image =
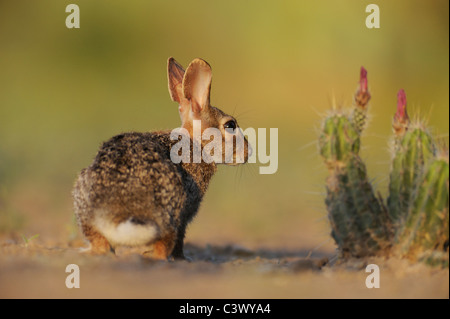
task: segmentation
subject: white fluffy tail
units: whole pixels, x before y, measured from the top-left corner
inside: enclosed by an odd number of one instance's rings
[[[152,223],[137,223],[133,221],[133,218],[130,218],[124,222],[117,224],[113,223],[105,212],[97,211],[95,214],[94,224],[98,231],[109,241],[112,246],[120,245],[127,246],[138,246],[147,244],[155,240],[157,236],[158,230],[156,225]]]

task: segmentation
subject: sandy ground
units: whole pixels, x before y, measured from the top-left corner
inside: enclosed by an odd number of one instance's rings
[[[345,264],[335,263],[334,253],[317,251],[310,257],[308,250],[260,249],[251,250],[237,245],[203,245],[186,243],[185,253],[192,261],[162,262],[145,259],[127,250],[118,251],[118,256],[90,256],[79,253],[78,248],[84,244],[78,240],[69,244],[52,242],[44,243],[32,239],[27,245],[22,239],[3,237],[0,242],[0,298],[290,298],[449,298],[449,269],[434,269],[421,264],[412,265],[405,261],[376,259],[351,261]],[[380,288],[368,289],[365,284],[367,275],[365,268],[368,263],[376,263],[380,269]],[[78,264],[80,271],[80,288],[68,289],[65,284],[68,274],[65,267],[69,264]]]

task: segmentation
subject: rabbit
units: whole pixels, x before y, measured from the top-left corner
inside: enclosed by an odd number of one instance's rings
[[[191,160],[177,163],[171,160],[170,151],[179,139],[171,139],[171,131],[156,131],[143,133],[133,132],[120,134],[103,143],[91,165],[80,172],[73,188],[74,211],[79,225],[84,236],[90,244],[86,251],[92,254],[114,253],[118,246],[142,247],[141,254],[146,257],[163,260],[184,259],[183,246],[186,227],[196,214],[203,197],[219,163],[224,161],[224,154],[215,154],[213,161],[206,162],[202,159],[198,164]],[[222,145],[228,138],[244,138],[243,149],[233,144],[233,161],[224,164],[235,165],[246,162],[251,154],[251,147],[239,127],[235,118],[210,105],[210,90],[212,75],[211,66],[205,61],[198,58],[193,60],[186,70],[173,58],[168,58],[168,86],[171,99],[179,104],[179,113],[182,127],[189,138],[191,155],[195,145],[204,148],[206,141],[202,140],[200,145],[193,140],[194,132],[194,120],[201,120],[201,132],[208,128],[217,128],[222,134]]]

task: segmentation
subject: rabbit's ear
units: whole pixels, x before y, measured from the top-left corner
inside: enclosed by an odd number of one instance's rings
[[[205,109],[209,107],[210,99],[210,91],[212,75],[212,71],[210,65],[206,61],[197,58],[190,63],[185,73],[182,85],[183,89],[184,97],[191,102],[191,106],[193,113],[198,113]]]
[[[171,56],[168,60],[168,86],[170,95],[172,100],[180,104],[180,112],[183,107],[185,107],[190,104],[186,99],[183,94],[182,84],[185,73],[185,71],[181,65]]]

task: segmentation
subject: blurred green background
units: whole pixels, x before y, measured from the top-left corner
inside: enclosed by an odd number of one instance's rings
[[[321,246],[332,249],[323,201],[326,170],[317,153],[316,141],[321,117],[332,105],[349,106],[358,83],[359,69],[362,65],[367,69],[372,96],[370,125],[365,134],[363,154],[378,190],[385,192],[389,167],[388,143],[391,133],[391,121],[396,105],[396,93],[401,88],[405,88],[411,113],[424,115],[435,132],[448,140],[449,114],[449,0],[367,1],[266,1],[262,0],[230,1],[97,1],[3,0],[0,4],[0,233],[40,234],[39,240],[65,243],[78,232],[72,221],[71,188],[78,172],[90,163],[102,141],[123,131],[145,131],[178,127],[177,105],[171,101],[167,90],[166,59],[172,55],[185,66],[195,57],[203,57],[213,67],[212,104],[236,116],[242,127],[279,128],[279,168],[275,175],[259,175],[258,163],[237,167],[221,167],[213,181],[197,217],[188,230],[187,242],[224,244],[230,242],[255,247],[282,247],[308,250]],[[67,29],[65,6],[71,3],[79,4],[81,14],[81,29]],[[380,5],[381,29],[367,29],[365,6],[371,3]]]

